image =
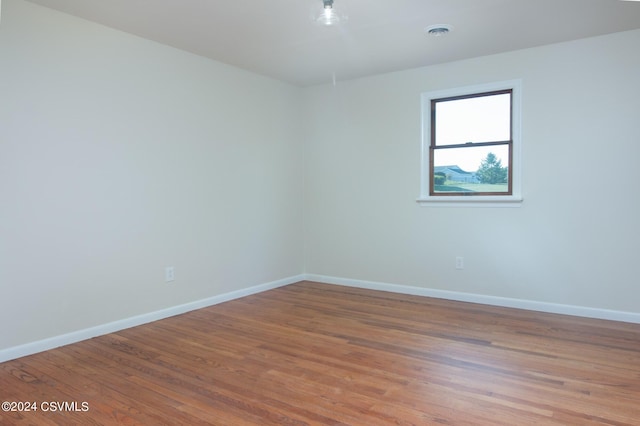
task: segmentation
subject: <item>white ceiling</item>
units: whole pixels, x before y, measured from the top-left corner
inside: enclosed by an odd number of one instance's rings
[[[341,80],[423,66],[615,32],[640,28],[640,2],[610,0],[335,0],[336,6],[348,6],[349,23],[339,27],[320,27],[310,20],[310,8],[322,6],[321,0],[29,0],[35,3],[55,9],[133,34],[297,85],[304,86],[330,82],[333,74]],[[433,24],[451,24],[455,30],[447,36],[438,38],[424,36],[424,28]]]

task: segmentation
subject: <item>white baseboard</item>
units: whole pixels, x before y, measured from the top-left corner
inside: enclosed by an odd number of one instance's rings
[[[338,285],[429,297],[544,312],[640,324],[640,313],[627,312],[526,300],[474,294],[385,283],[312,274],[303,274],[247,288],[141,315],[22,345],[0,350],[0,363],[48,350],[166,318],[247,296],[306,280]]]
[[[312,274],[304,274],[306,280],[331,284],[414,295],[497,306],[568,315],[633,323],[640,323],[640,313],[629,312],[560,304],[501,297],[442,290],[417,287],[343,278]]]
[[[298,275],[259,285],[180,305],[156,311],[73,332],[18,346],[0,350],[0,363],[74,343],[84,340],[159,320],[243,297],[305,280],[305,275]]]

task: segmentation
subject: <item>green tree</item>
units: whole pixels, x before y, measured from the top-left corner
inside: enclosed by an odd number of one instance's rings
[[[435,172],[434,175],[434,184],[437,185],[444,185],[446,181],[446,177],[445,173],[441,172]]]
[[[476,174],[481,183],[490,184],[506,183],[508,176],[508,168],[502,166],[501,161],[492,152],[488,153],[486,158],[481,161],[481,164]]]

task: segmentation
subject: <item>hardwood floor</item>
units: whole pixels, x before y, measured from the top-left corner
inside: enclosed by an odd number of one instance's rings
[[[303,282],[31,356],[0,364],[0,401],[36,403],[37,412],[0,411],[1,425],[105,424],[146,425],[245,425],[336,425],[420,425],[443,424],[468,425],[640,425],[640,325],[547,314],[312,283]]]

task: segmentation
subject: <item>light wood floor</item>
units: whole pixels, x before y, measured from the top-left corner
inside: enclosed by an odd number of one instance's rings
[[[640,425],[640,325],[561,316],[304,282],[23,358],[0,364],[0,401],[32,402],[49,409],[49,402],[76,402],[78,411],[0,412],[1,425],[27,424],[224,425],[336,425],[421,425],[444,424],[467,425]]]

